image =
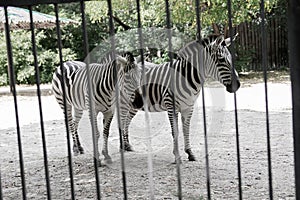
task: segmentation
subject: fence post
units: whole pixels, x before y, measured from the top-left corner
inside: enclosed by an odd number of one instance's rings
[[[300,199],[300,122],[299,124],[300,118],[300,56],[299,58],[300,52],[300,29],[299,25],[297,21],[300,17],[300,0],[289,0],[288,17],[288,27],[289,31],[288,32],[289,60],[291,73],[292,91],[293,118],[293,125],[294,147],[295,171],[295,181],[296,195],[296,199]]]

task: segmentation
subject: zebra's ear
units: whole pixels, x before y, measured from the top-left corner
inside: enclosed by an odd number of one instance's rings
[[[231,45],[231,40],[230,37],[225,39],[225,43],[227,47]],[[238,34],[237,32],[235,36],[233,36],[233,40],[232,41],[235,41],[237,36],[238,36]]]
[[[224,43],[224,37],[225,36],[221,35],[217,37],[212,41],[211,46],[213,51],[215,51],[221,47],[222,43]]]
[[[135,59],[132,53],[130,52],[125,52],[122,56],[126,58],[128,62],[129,61],[130,63],[134,63]]]
[[[140,55],[136,57],[135,58],[135,62],[137,65],[137,63],[141,62],[141,55]]]
[[[223,42],[224,41],[224,37],[225,36],[221,35],[219,36],[215,39],[214,43],[216,47],[220,46]]]
[[[127,63],[127,59],[121,56],[117,56],[116,59],[117,64],[125,65]]]

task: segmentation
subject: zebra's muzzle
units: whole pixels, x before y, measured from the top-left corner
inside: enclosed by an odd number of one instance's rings
[[[237,79],[233,80],[232,81],[229,85],[226,86],[226,90],[231,93],[233,93],[237,91],[239,89],[240,85],[240,81]]]

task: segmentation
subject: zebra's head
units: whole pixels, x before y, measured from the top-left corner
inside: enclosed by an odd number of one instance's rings
[[[135,68],[136,65],[135,62],[134,58],[132,54],[128,52],[124,53],[119,55],[118,53],[116,56],[116,63],[122,70],[125,73],[129,72],[131,69]]]
[[[135,59],[132,53],[128,52],[126,52],[120,55],[120,56],[125,59],[124,68],[124,72],[126,73],[135,68],[136,66]]]
[[[134,68],[135,68],[135,60],[133,54],[129,52],[116,52],[110,51],[105,54],[100,58],[98,58],[97,63],[102,64],[106,64],[111,62],[115,62],[115,63],[121,71],[125,73],[129,71]]]
[[[116,55],[116,63],[118,67],[117,66],[119,73],[119,78],[120,76],[122,80],[123,79],[125,75],[137,68],[136,65],[134,57],[130,52],[125,52],[127,53],[124,53]],[[120,81],[123,82],[123,80]]]
[[[123,67],[122,74],[124,78],[124,81],[121,81],[122,90],[126,90],[128,94],[131,93],[133,94],[133,91],[138,88],[140,88],[141,73],[141,69],[138,65],[132,53],[128,52],[124,52],[126,53],[119,54],[117,57],[118,62],[119,61],[121,66]],[[126,87],[123,86],[125,85]]]
[[[210,54],[211,62],[211,68],[209,71],[209,75],[213,78],[217,80],[225,86],[227,91],[231,93],[235,92],[239,89],[240,85],[238,74],[235,69],[234,71],[233,69],[232,62],[232,57],[230,52],[227,48],[231,45],[230,38],[224,39],[223,35],[217,37],[216,36],[212,36],[208,38],[203,39],[203,42],[204,48],[207,48],[207,52]]]

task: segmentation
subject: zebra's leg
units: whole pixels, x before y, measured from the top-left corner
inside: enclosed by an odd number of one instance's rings
[[[185,151],[188,155],[189,162],[190,161],[196,161],[196,159],[191,149],[190,142],[190,137],[189,139],[190,131],[190,122],[192,115],[193,111],[193,107],[191,107],[181,112],[182,123],[183,129],[184,141],[185,147]]]
[[[72,106],[69,104],[67,104],[66,107],[66,112],[68,113],[66,113],[68,120],[68,124],[69,130],[72,136],[73,144],[73,150],[74,156],[76,156],[80,153],[79,150],[77,142],[78,135],[77,132],[77,128],[74,123],[72,112]],[[64,111],[64,105],[61,105],[61,107]]]
[[[174,112],[172,107],[170,106],[168,106],[168,110],[167,110],[172,132],[173,142],[173,153],[175,157],[175,164],[177,161],[181,162],[180,154],[179,152],[179,148],[176,148],[176,142],[178,145],[178,133],[179,135],[178,126],[178,113],[176,110],[174,114]],[[176,127],[175,125],[175,121],[177,125]]]
[[[129,135],[128,137],[129,130],[129,126],[133,118],[136,114],[138,110],[132,108],[129,104],[125,102],[121,102],[120,112],[121,120],[121,127],[123,139],[123,149],[121,145],[120,148],[120,150],[129,151],[134,151],[133,147],[130,145],[129,140]]]
[[[98,162],[99,166],[101,166],[100,158],[99,149],[99,141],[100,135],[97,124],[97,118],[99,111],[95,110],[93,118],[94,119],[95,131],[96,132],[95,135],[95,142],[94,140],[95,145],[96,148],[95,149],[94,155]],[[92,120],[91,112],[89,112],[90,123],[91,121],[92,123],[91,119]],[[93,136],[93,141],[94,139],[94,138]]]
[[[113,117],[113,112],[105,112],[107,113],[103,113],[103,146],[102,153],[104,156],[105,162],[109,164],[113,163],[111,157],[109,156],[108,149],[108,141],[110,125],[112,121]]]
[[[83,147],[82,147],[79,139],[78,128],[79,121],[80,121],[82,117],[83,111],[78,109],[74,109],[74,130],[75,130],[74,134],[74,138],[75,142],[74,144],[73,151],[75,151],[79,153],[80,154],[84,154],[84,150]]]

